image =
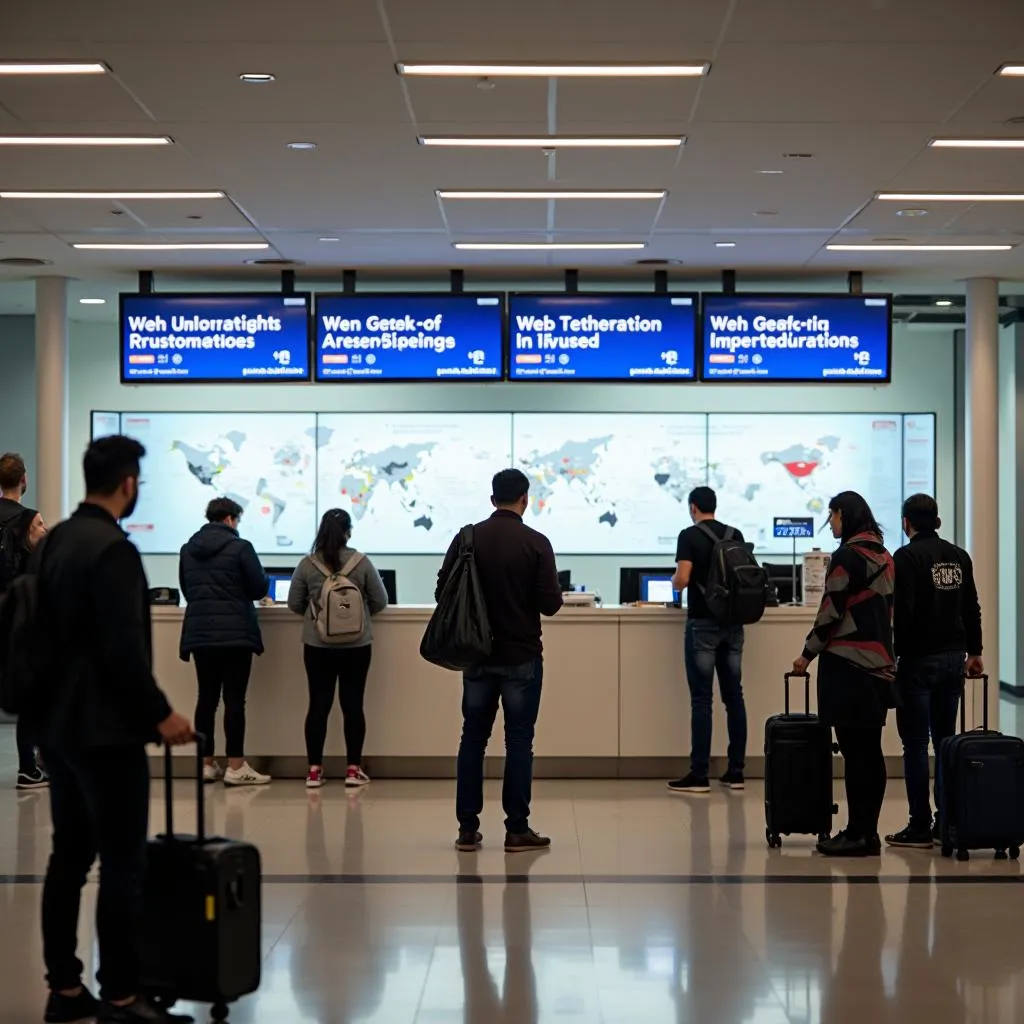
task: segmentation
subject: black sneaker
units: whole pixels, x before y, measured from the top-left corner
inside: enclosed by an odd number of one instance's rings
[[[84,986],[78,996],[69,996],[56,992],[51,992],[48,999],[44,1016],[44,1020],[49,1024],[70,1024],[95,1017],[100,1003]]]
[[[707,776],[698,776],[691,772],[684,778],[674,781],[668,782],[668,788],[670,792],[682,794],[705,794],[710,792],[710,785]]]
[[[532,829],[528,829],[523,833],[516,833],[506,832],[504,852],[509,853],[538,851],[548,849],[551,845],[551,839],[540,835]]]
[[[925,849],[930,850],[933,845],[933,837],[931,829],[915,827],[911,824],[896,833],[885,836],[885,842],[890,846],[902,848]]]
[[[481,832],[464,831],[460,831],[457,839],[455,845],[456,850],[463,852],[474,852],[481,848],[483,838]]]
[[[881,852],[881,841],[877,835],[872,837],[856,839],[849,837],[845,830],[833,837],[818,843],[816,847],[817,851],[823,855],[831,857],[859,857],[878,856]]]
[[[20,791],[40,790],[48,788],[50,784],[48,775],[41,769],[37,767],[32,772],[19,772],[17,776],[16,785],[16,789]]]
[[[96,1016],[96,1024],[191,1024],[195,1019],[189,1015],[173,1014],[168,1011],[156,1008],[146,998],[140,997],[127,1006],[120,1007],[103,1001]]]
[[[730,769],[719,780],[722,785],[731,790],[736,791],[740,791],[745,789],[745,779],[742,771]]]

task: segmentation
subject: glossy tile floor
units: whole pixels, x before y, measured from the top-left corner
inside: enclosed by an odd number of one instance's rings
[[[809,841],[792,840],[779,852],[765,848],[761,786],[699,798],[670,797],[657,782],[538,782],[534,823],[552,835],[556,844],[548,855],[503,855],[497,788],[489,788],[484,851],[463,856],[452,850],[451,782],[379,782],[351,797],[337,783],[309,796],[297,782],[279,782],[261,790],[209,790],[211,827],[258,843],[264,855],[264,983],[259,993],[235,1006],[231,1019],[240,1022],[419,1024],[618,1024],[800,1024],[891,1021],[903,1024],[1015,1024],[1024,1019],[1024,892],[1019,865],[980,855],[961,865],[928,852],[888,852],[872,861],[830,862],[813,855]],[[44,993],[37,932],[39,881],[49,849],[46,795],[14,793],[9,728],[0,726],[0,1024],[39,1020]],[[905,823],[902,781],[892,781],[882,823],[889,830]],[[179,782],[175,799],[179,822],[195,808],[190,785]],[[83,914],[85,960],[93,957],[91,930]],[[162,806],[155,790],[154,824]],[[187,1007],[203,1021],[205,1008]]]

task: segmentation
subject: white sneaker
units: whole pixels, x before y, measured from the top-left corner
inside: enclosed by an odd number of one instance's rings
[[[346,788],[356,788],[365,786],[369,784],[371,780],[364,770],[360,767],[350,767],[347,771],[345,782]]]
[[[211,764],[204,764],[203,773],[203,779],[204,783],[214,783],[224,779],[224,771],[216,761]]]
[[[239,769],[228,768],[223,777],[224,785],[229,786],[256,786],[265,785],[271,782],[271,776],[255,771],[246,761]]]

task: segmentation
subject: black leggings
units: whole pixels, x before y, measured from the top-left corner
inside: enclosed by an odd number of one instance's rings
[[[193,652],[198,682],[198,698],[195,714],[195,728],[205,739],[204,757],[213,757],[215,749],[215,724],[217,708],[222,695],[225,707],[224,724],[226,739],[226,754],[229,759],[242,759],[244,755],[246,721],[245,704],[253,654],[249,649],[224,647],[199,649]]]
[[[305,725],[305,736],[308,764],[322,766],[328,721],[337,689],[342,712],[348,765],[361,765],[366,726],[363,704],[366,682],[371,661],[372,649],[370,645],[358,647],[318,647],[304,645],[304,658],[309,690],[309,704]]]
[[[882,747],[882,727],[846,728],[836,726],[835,731],[836,739],[845,761],[845,785],[848,808],[848,835],[853,839],[870,838],[878,835],[878,822],[886,788],[887,776]]]

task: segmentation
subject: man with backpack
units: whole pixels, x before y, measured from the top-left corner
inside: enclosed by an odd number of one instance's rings
[[[23,505],[22,501],[28,485],[26,465],[21,456],[15,453],[0,454],[0,595],[5,593],[14,579],[24,572],[30,554],[45,533],[45,527],[38,511]],[[48,776],[38,764],[35,737],[26,715],[19,715],[16,729],[16,741],[18,756],[17,789],[22,791],[45,789],[49,784]]]
[[[716,670],[723,702],[726,708],[729,738],[727,771],[719,781],[730,790],[743,790],[747,731],[746,711],[741,682],[744,624],[757,621],[763,613],[767,597],[765,571],[758,566],[739,531],[716,520],[717,497],[713,489],[701,485],[689,494],[689,510],[693,525],[679,533],[673,586],[677,590],[687,589],[687,615],[684,650],[687,679],[691,695],[691,744],[690,771],[685,777],[667,784],[672,793],[703,794],[710,792],[709,775],[712,732],[713,682]]]

